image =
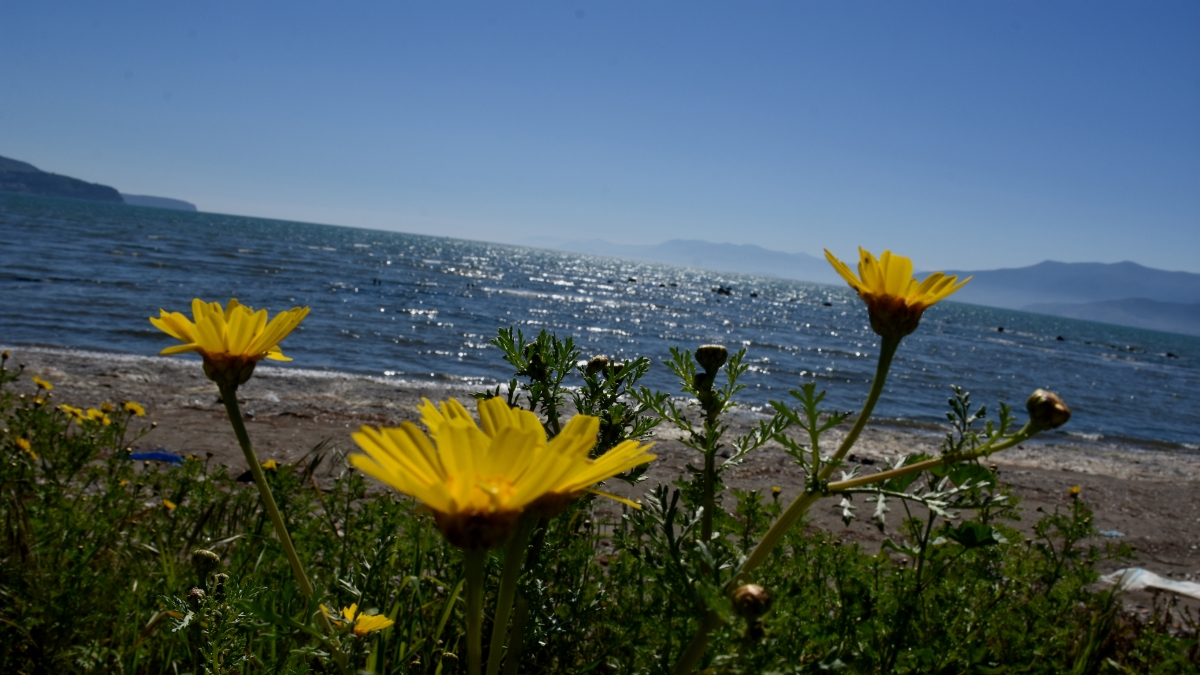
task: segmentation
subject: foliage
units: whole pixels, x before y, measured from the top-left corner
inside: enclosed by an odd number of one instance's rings
[[[815,386],[794,392],[798,410],[777,403],[776,414],[749,439],[723,440],[723,415],[736,395],[738,354],[731,358],[710,419],[686,351],[672,357],[686,397],[678,400],[636,386],[650,362],[636,358],[587,371],[572,343],[544,333],[527,342],[519,332],[506,331],[496,340],[517,374],[513,385],[490,392],[539,412],[551,435],[573,407],[604,419],[600,447],[648,435],[660,420],[695,433],[684,438],[715,470],[690,473],[677,485],[645,486],[641,510],[611,508],[585,496],[560,515],[537,525],[521,581],[505,673],[669,673],[707,612],[721,618],[703,664],[711,673],[924,673],[1195,672],[1200,656],[1194,623],[1175,631],[1162,619],[1139,622],[1122,612],[1118,597],[1089,590],[1099,564],[1128,555],[1126,548],[1096,547],[1090,509],[1082,500],[1043,516],[1028,539],[1012,527],[1015,501],[979,463],[912,474],[877,488],[829,493],[830,498],[863,499],[904,513],[899,534],[875,552],[803,524],[789,529],[753,577],[775,598],[770,611],[759,617],[741,616],[724,591],[746,557],[784,510],[777,493],[723,490],[717,458],[729,446],[728,462],[775,438],[809,471],[830,460],[819,439],[845,418],[821,410]],[[265,472],[319,596],[309,603],[300,594],[253,485],[237,482],[241,470],[190,457],[180,465],[130,461],[127,450],[147,425],[120,406],[90,420],[55,406],[50,391],[33,390],[20,369],[0,368],[0,672],[49,673],[462,673],[464,648],[462,555],[439,536],[429,517],[410,500],[378,489],[321,445],[299,462]],[[321,604],[331,608],[353,604],[396,621],[392,627],[358,637],[345,625],[335,635],[322,634],[315,620]],[[991,442],[1007,423],[985,428],[960,391],[952,404],[955,426],[944,452],[956,453]],[[213,550],[221,559],[215,570],[192,564],[195,549]],[[486,562],[489,580],[499,576],[502,555],[494,551]],[[712,536],[701,536],[708,504]],[[319,469],[333,465],[333,476],[318,482]],[[803,431],[803,443],[787,436],[791,426]]]

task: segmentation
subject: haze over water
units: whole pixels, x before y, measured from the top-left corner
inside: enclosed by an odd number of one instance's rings
[[[390,378],[493,384],[512,375],[497,349],[487,344],[499,328],[515,325],[529,336],[543,328],[574,337],[584,355],[649,356],[655,363],[645,384],[673,392],[678,389],[662,362],[672,345],[688,349],[710,341],[747,350],[744,401],[758,407],[815,378],[833,409],[857,409],[869,386],[879,346],[860,300],[847,288],[469,241],[359,229],[0,194],[0,343],[55,346],[151,355],[174,342],[146,321],[161,308],[188,313],[192,297],[225,303],[231,296],[257,309],[310,305],[312,314],[282,345],[296,368],[333,370]],[[922,422],[943,422],[951,384],[959,384],[993,412],[999,399],[1014,405],[1022,421],[1025,396],[1040,386],[1061,393],[1075,412],[1067,432],[1077,436],[1170,441],[1194,450],[1200,423],[1200,338],[945,302],[928,310],[919,329],[902,344],[876,415]],[[712,292],[720,285],[731,289],[730,296]]]

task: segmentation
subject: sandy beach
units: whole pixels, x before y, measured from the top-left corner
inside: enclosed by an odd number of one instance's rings
[[[1200,455],[1149,451],[1117,445],[1035,442],[993,456],[1000,475],[1021,499],[1022,521],[1016,525],[1028,533],[1039,512],[1067,507],[1069,488],[1081,485],[1083,497],[1094,507],[1096,528],[1113,536],[1098,541],[1123,541],[1137,547],[1137,565],[1175,579],[1200,580]],[[101,402],[139,401],[148,415],[134,424],[158,424],[137,443],[140,450],[164,449],[180,454],[213,455],[213,459],[235,468],[245,466],[213,384],[204,378],[198,360],[120,355],[12,346],[10,365],[25,364],[27,374],[15,385],[18,392],[33,394],[33,374],[53,383],[55,402],[97,407]],[[391,425],[418,417],[414,408],[423,396],[438,400],[452,395],[469,404],[472,387],[398,381],[263,365],[239,392],[249,431],[262,460],[295,461],[323,440],[329,449],[348,454],[354,447],[348,434],[362,424]],[[852,455],[869,472],[899,454],[936,451],[942,432],[886,422],[869,426]],[[727,473],[727,485],[741,489],[783,488],[783,500],[790,500],[801,487],[801,474],[779,447],[768,444]],[[863,520],[844,527],[833,499],[820,503],[811,514],[812,525],[830,530],[875,552],[884,536],[894,535],[900,506],[894,508],[885,534]],[[658,459],[649,473],[648,485],[675,479],[696,455],[665,431],[656,438]],[[749,411],[733,415],[731,433],[743,432],[756,422]],[[345,463],[334,461],[328,470],[341,471]]]

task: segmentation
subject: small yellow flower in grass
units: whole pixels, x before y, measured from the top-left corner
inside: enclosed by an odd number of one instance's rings
[[[968,282],[970,277],[959,283],[956,278],[936,271],[920,282],[913,277],[911,259],[885,251],[878,260],[869,252],[860,247],[860,259],[857,276],[842,262],[825,249],[825,255],[828,261],[859,295],[868,308],[871,325],[874,331],[884,337],[902,338],[915,330],[925,309],[951,295]]]
[[[149,319],[153,325],[184,343],[161,351],[164,355],[195,352],[203,358],[205,374],[220,386],[235,386],[245,383],[250,377],[257,362],[264,358],[282,361],[291,361],[280,350],[278,343],[297,327],[310,311],[307,307],[296,307],[278,314],[268,322],[267,311],[261,309],[256,312],[232,299],[224,309],[217,303],[206,303],[197,298],[192,301],[193,322],[182,314],[160,309],[160,317]]]
[[[338,614],[331,612],[324,605],[320,605],[321,610],[331,617],[331,622],[338,626],[352,622],[354,634],[360,637],[374,631],[381,630],[390,626],[395,622],[383,615],[369,615],[358,613],[358,604],[353,604],[348,607],[343,608],[342,612]]]
[[[61,403],[58,407],[58,409],[67,414],[76,422],[82,422],[86,417],[83,410],[79,408]]]
[[[111,418],[101,410],[93,408],[89,408],[86,415],[87,420],[101,423],[105,426],[109,426],[111,423]]]
[[[123,404],[123,409],[127,412],[131,413],[138,417],[143,417],[145,414],[145,409],[138,403],[132,401],[128,401]]]
[[[33,459],[37,459],[38,457],[36,453],[32,449],[31,442],[27,439],[18,437],[15,440],[17,447],[28,454]]]
[[[45,399],[41,397],[36,397],[32,400],[35,406],[40,407],[45,404]]]
[[[37,376],[33,376],[32,380],[38,388],[43,389],[50,391],[54,389],[54,386],[50,383]]]
[[[261,465],[264,470],[277,470],[278,465],[274,459],[270,459],[264,462],[261,462]]]
[[[442,404],[440,410],[427,400],[419,407],[428,436],[412,423],[405,422],[398,428],[363,428],[352,436],[366,455],[358,454],[349,457],[355,467],[421,502],[433,511],[436,525],[449,542],[466,550],[487,550],[503,543],[523,512],[549,518],[586,490],[636,506],[633,502],[592,489],[595,484],[655,458],[644,445],[628,440],[594,460],[587,457],[595,443],[600,420],[586,415],[575,415],[549,443],[538,418],[531,412],[509,407],[500,397],[477,403],[482,429],[462,405],[452,399]]]
[[[1078,484],[1070,488],[1068,492],[1070,499],[1077,499],[1081,493],[1082,488]]]
[[[101,410],[106,413],[114,412],[114,407],[111,403],[105,402],[101,406]]]
[[[162,501],[162,506],[169,510],[173,510],[178,507],[175,503],[168,499],[164,498]]]

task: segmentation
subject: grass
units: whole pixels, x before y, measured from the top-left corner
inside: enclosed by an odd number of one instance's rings
[[[60,409],[47,390],[35,390],[19,369],[0,369],[0,673],[465,673],[463,554],[443,541],[428,516],[409,498],[378,490],[319,445],[301,461],[266,473],[318,596],[311,604],[299,594],[253,484],[237,482],[241,472],[197,457],[177,465],[129,460],[127,451],[147,422],[116,403],[89,418]],[[536,529],[519,586],[518,615],[525,608],[522,632],[510,641],[505,673],[670,673],[706,612],[722,619],[701,665],[710,673],[1189,673],[1200,668],[1196,623],[1175,626],[1163,603],[1149,620],[1136,620],[1121,609],[1119,597],[1092,589],[1100,563],[1129,556],[1129,548],[1094,545],[1090,508],[1081,499],[1041,519],[1030,538],[1012,528],[1016,506],[1002,485],[986,482],[955,497],[973,508],[950,520],[933,509],[903,509],[902,535],[874,552],[803,524],[790,530],[754,578],[773,597],[769,611],[758,616],[721,592],[737,566],[784,508],[767,492],[718,490],[710,526],[719,536],[701,540],[704,496],[696,478],[649,489],[640,510],[602,508],[588,495]],[[603,383],[627,389],[636,383],[640,361],[580,375],[575,407],[607,415],[603,433],[610,442],[650,432],[649,409]],[[514,370],[529,383],[511,388],[529,393],[528,407],[562,409],[561,390],[534,382],[575,361],[571,347],[540,335],[549,355],[539,361],[521,356],[522,338],[510,335]],[[322,634],[313,619],[320,603],[334,610],[352,604],[395,620],[391,627],[359,637],[346,624],[335,637]],[[486,637],[503,555],[498,550],[487,557]],[[946,475],[924,474],[900,490],[945,491]],[[192,558],[197,548],[217,553],[218,567]],[[333,466],[332,477],[316,481],[317,470]]]

